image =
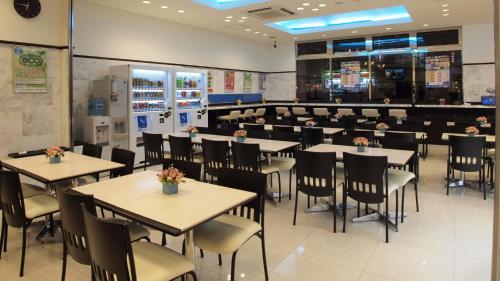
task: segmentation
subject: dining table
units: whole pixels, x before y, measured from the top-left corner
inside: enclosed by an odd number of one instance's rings
[[[324,127],[320,127],[314,126],[317,128],[322,128],[323,130],[323,134],[326,135],[334,135],[342,132],[345,130],[342,128],[334,128]],[[267,131],[273,131],[273,127],[289,127],[291,126],[282,125],[278,125],[264,124],[264,130]],[[302,126],[292,126],[295,133],[300,133],[302,128]],[[240,123],[239,126],[242,130],[244,128],[244,124],[257,125],[254,123]]]

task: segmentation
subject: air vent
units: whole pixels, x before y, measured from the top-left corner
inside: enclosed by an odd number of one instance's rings
[[[284,18],[295,15],[295,13],[284,8],[279,6],[272,6],[274,7],[269,7],[248,11],[247,13],[251,16],[261,20],[268,21],[272,21]]]

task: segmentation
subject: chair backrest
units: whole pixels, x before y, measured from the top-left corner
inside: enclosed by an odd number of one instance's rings
[[[85,195],[77,193],[70,189],[57,188],[57,197],[62,224],[62,235],[69,254],[74,260],[81,264],[91,265],[90,254],[86,245],[88,244],[85,229],[82,208],[82,204],[92,213],[95,215],[95,207],[94,200],[92,195]]]
[[[277,115],[282,115],[290,111],[288,109],[287,107],[277,107],[275,108]]]
[[[307,113],[307,112],[305,108],[306,107],[292,107],[292,113],[295,115],[306,115]]]
[[[181,172],[188,178],[193,179],[199,181],[201,181],[201,174],[202,164],[200,163],[190,161],[174,159],[165,159],[163,164],[163,168],[164,170],[170,167],[171,165],[177,169]]]
[[[245,130],[250,131],[264,131],[265,129],[265,128],[263,124],[248,124],[246,123],[243,125]]]
[[[416,133],[412,133],[394,132],[385,132],[384,135],[384,139],[390,139],[416,143],[417,141],[416,137]]]
[[[263,229],[264,227],[265,198],[267,183],[267,179],[266,175],[258,172],[227,168],[222,168],[219,173],[218,184],[224,186],[236,189],[252,192],[257,194],[257,197],[253,200],[246,203],[239,207],[239,215],[237,209],[233,209],[233,215],[238,215],[242,217],[246,217],[262,225]],[[251,210],[253,210],[253,216],[251,219]]]
[[[407,117],[406,109],[389,109],[388,113],[390,117],[395,117],[397,119],[402,119]]]
[[[370,156],[347,153],[343,153],[345,183],[350,197],[359,202],[374,204],[376,204],[384,202],[384,194],[388,194],[388,176],[387,172],[388,168],[387,156]]]
[[[202,143],[204,162],[204,168],[205,172],[207,172],[212,175],[216,175],[218,173],[218,169],[223,168],[229,167],[229,159],[230,155],[229,142],[227,141],[218,141],[212,140],[202,139]]]
[[[341,118],[340,123],[341,121],[344,125],[344,128],[347,130],[353,130],[358,126],[358,122],[356,118],[347,117],[345,118]]]
[[[324,128],[317,128],[301,127],[302,144],[302,148],[305,149],[323,143],[324,138],[323,129]]]
[[[272,131],[270,137],[273,140],[287,141],[294,142],[300,142],[300,133],[290,132],[292,133],[288,132]]]
[[[113,148],[112,150],[111,161],[114,162],[123,164],[125,167],[111,171],[110,176],[112,178],[128,175],[133,173],[135,158],[135,152],[123,149],[117,148]]]
[[[334,135],[332,139],[332,144],[339,145],[350,146],[354,146],[354,145],[353,141],[354,137],[349,135]]]
[[[232,110],[234,111],[230,111],[229,116],[233,119],[238,119],[240,117],[241,113],[239,110]]]
[[[334,152],[330,153],[318,152],[298,151],[296,156],[297,186],[298,190],[308,195],[320,197],[332,196],[332,193],[336,185],[336,153]],[[322,163],[319,165],[312,165],[312,163]]]
[[[232,141],[231,143],[231,147],[233,158],[233,162],[234,168],[242,170],[246,170],[259,172],[261,171],[260,156],[260,148],[259,144],[243,143]]]
[[[269,139],[269,132],[268,132],[264,130],[261,131],[257,130],[249,130],[247,131],[247,135],[249,138],[264,139]]]
[[[359,129],[370,130],[376,130],[376,125],[378,124],[374,123],[364,123],[362,124],[358,125]]]
[[[337,113],[343,116],[350,116],[355,115],[352,109],[350,108],[339,108],[338,110],[337,108]]]
[[[425,130],[425,121],[423,120],[403,120],[403,125],[410,127],[412,127],[414,132],[424,132]]]
[[[171,157],[173,159],[191,161],[193,160],[193,145],[190,137],[179,137],[170,135],[169,137],[169,141]]]
[[[362,109],[362,115],[368,118],[378,118],[380,115],[378,111],[378,109]]]
[[[370,143],[373,143],[375,138],[374,135],[374,131],[368,130],[346,130],[346,135],[352,136],[354,138],[360,137],[364,137],[367,138]]]
[[[1,208],[3,212],[3,215],[8,225],[12,227],[19,228],[23,227],[26,224],[25,209],[20,179],[18,173],[10,171],[0,170],[0,196]]]
[[[330,114],[330,113],[327,108],[313,108],[313,111],[314,115],[320,116],[322,117],[329,116]]]
[[[257,108],[255,112],[255,116],[257,117],[261,117],[264,116],[266,112],[266,108]]]
[[[475,137],[461,136],[449,135],[449,150],[448,154],[451,168],[461,171],[468,172],[479,171],[482,166],[482,159],[484,146],[486,141],[486,137]]]
[[[82,207],[87,239],[87,246],[90,252],[91,262],[91,267],[96,280],[101,281],[117,280],[118,281],[137,281],[136,275],[134,257],[131,245],[129,230],[128,226],[126,222],[116,222],[98,218],[89,212],[86,208]]]
[[[145,158],[145,161],[149,163],[154,165],[163,163],[164,157],[164,153],[163,138],[162,134],[158,134],[144,133],[143,131],[143,138]]]
[[[277,125],[273,125],[273,132],[278,132],[289,133],[293,133],[294,131],[294,127],[292,126]]]
[[[249,117],[253,117],[254,111],[254,109],[246,109],[244,112],[242,117],[248,118]]]
[[[100,146],[93,144],[88,143],[84,143],[83,145],[82,154],[86,156],[97,158],[101,158],[102,154],[102,146]]]

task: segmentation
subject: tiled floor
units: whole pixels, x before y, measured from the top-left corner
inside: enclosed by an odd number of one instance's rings
[[[286,200],[276,207],[268,204],[266,208],[266,245],[270,280],[276,281],[285,280],[334,280],[385,281],[390,280],[413,281],[463,281],[485,281],[489,279],[492,238],[493,194],[484,202],[479,192],[471,189],[453,190],[449,196],[445,195],[444,183],[446,148],[432,145],[430,157],[425,161],[421,161],[420,212],[416,214],[413,189],[407,188],[406,201],[407,219],[398,232],[390,231],[390,244],[384,243],[384,227],[382,223],[372,222],[353,224],[348,221],[346,233],[332,233],[332,213],[307,214],[299,211],[297,225],[293,227],[293,201]],[[60,280],[62,243],[39,243],[34,240],[36,227],[29,232],[29,238],[24,280]],[[236,266],[237,280],[264,281],[259,240],[254,237],[239,251]],[[230,257],[225,255],[222,268],[218,266],[216,254],[206,253],[205,258],[200,258],[197,250],[196,264],[199,281],[228,280],[230,269]],[[12,229],[9,233],[9,248],[0,261],[0,280],[18,280],[20,253],[20,232]],[[79,265],[70,259],[66,280],[90,280],[88,267]],[[169,238],[168,246],[180,250],[181,238]],[[299,196],[299,210],[305,209],[305,195]],[[160,242],[160,234],[153,231],[153,241]],[[351,210],[348,217],[355,216],[355,210]],[[337,228],[341,229],[340,219]],[[286,175],[282,180],[287,183]]]

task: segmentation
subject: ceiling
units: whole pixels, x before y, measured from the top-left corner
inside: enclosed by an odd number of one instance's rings
[[[325,38],[349,37],[372,34],[393,33],[405,31],[461,26],[465,24],[486,23],[493,22],[493,1],[489,0],[271,0],[267,2],[243,7],[225,10],[219,10],[188,0],[149,0],[150,4],[144,4],[142,0],[80,0],[95,4],[184,24],[247,39],[270,43],[274,41],[283,42],[297,40],[311,40]],[[347,12],[396,6],[404,4],[414,22],[409,23],[391,24],[372,27],[363,27],[321,32],[299,35],[294,35],[265,25],[277,21],[314,17]],[[274,20],[262,20],[249,15],[246,11],[264,8],[270,6],[284,8],[296,14]],[[302,6],[306,2],[310,5]],[[304,10],[297,10],[300,6]],[[179,13],[180,9],[185,13]],[[447,17],[442,14],[449,14]]]

